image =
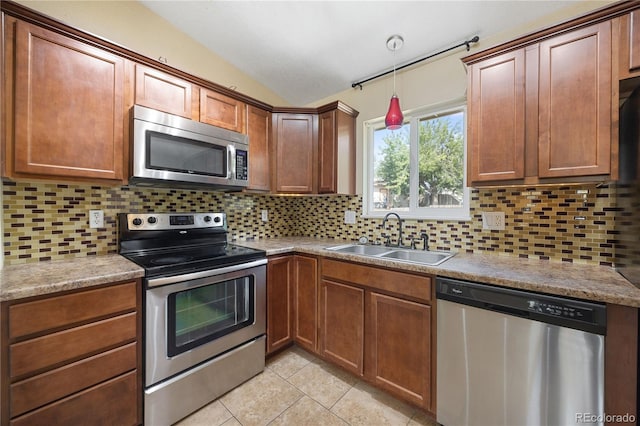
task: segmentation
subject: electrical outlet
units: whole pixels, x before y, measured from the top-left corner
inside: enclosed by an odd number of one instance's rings
[[[347,210],[346,212],[345,210],[344,223],[347,224],[355,224],[356,222],[356,212],[354,211]]]
[[[494,230],[505,230],[505,217],[504,212],[483,212],[482,215],[483,225],[483,229]]]
[[[262,210],[261,213],[261,219],[263,222],[267,222],[268,220],[268,210]]]
[[[89,215],[89,224],[91,229],[100,228],[104,227],[104,214],[103,210],[90,210]]]

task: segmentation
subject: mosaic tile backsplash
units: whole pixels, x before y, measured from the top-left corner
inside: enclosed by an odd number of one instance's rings
[[[383,231],[380,219],[362,218],[362,198],[358,196],[279,196],[170,189],[127,187],[108,187],[64,184],[3,182],[4,264],[9,265],[81,256],[102,255],[117,252],[117,212],[154,212],[223,211],[227,213],[229,228],[229,241],[237,241],[288,236],[303,236],[356,241],[364,235],[372,242],[381,243],[387,234],[396,242],[398,225],[391,219]],[[591,186],[570,186],[564,187],[473,189],[471,195],[471,221],[406,220],[404,224],[405,245],[424,232],[428,234],[430,249],[472,252],[484,252],[568,262],[613,265],[615,237],[614,225],[615,197],[611,188]],[[482,230],[482,213],[486,211],[503,211],[505,215],[505,231]],[[88,216],[91,209],[104,210],[105,227],[97,229],[89,229]],[[344,225],[344,213],[347,209],[357,212],[356,224]],[[262,210],[268,210],[268,222],[263,222],[259,216]]]

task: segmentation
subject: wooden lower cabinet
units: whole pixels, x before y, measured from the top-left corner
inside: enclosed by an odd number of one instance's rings
[[[435,289],[432,276],[397,271],[323,258],[321,264],[321,279],[319,301],[319,354],[324,358],[362,377],[374,385],[433,414],[435,413],[435,364],[436,342],[435,326],[436,316],[434,301]]]
[[[288,255],[269,258],[267,266],[267,331],[266,350],[267,354],[271,353],[292,343],[292,317],[293,313],[292,302],[293,259],[293,256]]]
[[[272,353],[294,342],[312,352],[317,352],[317,280],[318,262],[315,257],[295,255],[269,257],[267,272],[267,354]]]
[[[327,359],[360,376],[364,374],[364,299],[365,291],[360,288],[323,279],[321,283],[320,308],[321,355]]]
[[[318,263],[317,258],[295,255],[294,263],[293,302],[294,306],[293,335],[294,341],[299,345],[313,352],[317,352],[317,310],[318,280],[317,276],[318,270]]]
[[[370,292],[368,299],[368,309],[365,375],[378,386],[421,407],[431,409],[431,367],[432,359],[431,326],[432,308],[428,305],[374,292]]]
[[[142,423],[141,326],[141,285],[139,281],[129,281],[95,288],[6,302],[1,305],[1,338],[2,352],[10,355],[1,359],[0,391],[1,395],[0,424],[21,425],[45,424],[49,425],[100,424],[137,425]]]

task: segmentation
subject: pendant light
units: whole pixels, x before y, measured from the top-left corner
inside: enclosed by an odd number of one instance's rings
[[[385,125],[388,130],[396,130],[402,127],[404,117],[403,116],[399,103],[399,99],[396,93],[396,75],[395,52],[402,47],[404,40],[400,35],[393,35],[387,39],[387,48],[394,52],[393,82],[393,94],[390,101],[389,108],[385,118]]]

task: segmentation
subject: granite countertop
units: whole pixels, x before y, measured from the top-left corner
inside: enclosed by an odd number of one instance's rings
[[[239,245],[265,250],[268,256],[293,253],[307,254],[412,272],[424,273],[558,295],[640,308],[640,290],[631,284],[612,268],[579,264],[520,258],[498,254],[473,254],[459,253],[438,266],[428,266],[387,259],[340,253],[325,249],[329,247],[349,243],[345,241],[300,237],[285,237],[252,241],[233,242]],[[77,258],[66,260],[7,266],[0,271],[0,302],[82,288],[143,277],[145,270],[132,262],[116,254],[104,256]]]
[[[134,279],[144,276],[144,269],[121,256],[115,255],[82,257],[65,260],[33,263],[5,266],[0,272],[0,301],[6,301],[76,289],[85,288],[98,285]]]
[[[287,237],[281,238],[237,242],[237,244],[265,250],[269,256],[293,252],[320,255],[325,257],[414,272],[426,273],[508,287],[534,291],[563,296],[635,307],[640,307],[640,290],[630,283],[612,268],[607,267],[532,259],[525,259],[499,254],[473,254],[459,253],[438,266],[426,266],[385,259],[342,253],[326,250],[329,247],[348,243],[348,242],[325,239]]]

